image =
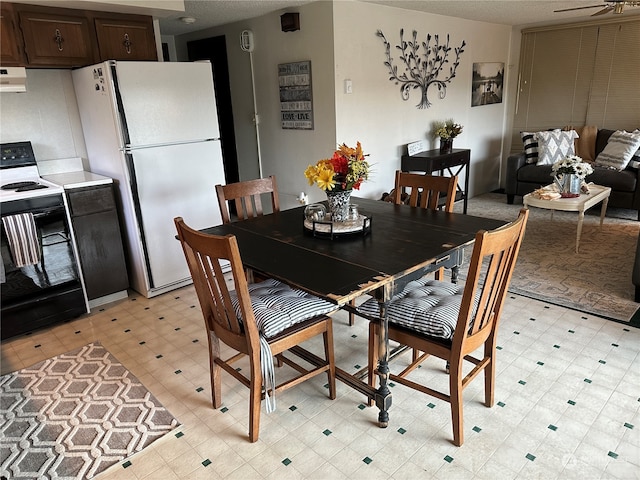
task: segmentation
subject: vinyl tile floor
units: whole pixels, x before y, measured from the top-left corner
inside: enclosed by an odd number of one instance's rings
[[[259,478],[360,479],[640,479],[640,329],[513,295],[507,299],[499,332],[495,404],[491,409],[483,406],[483,378],[473,381],[464,392],[464,446],[453,446],[449,403],[391,384],[393,399],[388,428],[377,427],[377,408],[367,406],[365,397],[338,381],[338,398],[329,401],[324,375],[279,394],[275,413],[262,412],[259,442],[248,443],[248,389],[223,372],[223,408],[213,410],[209,380],[207,343],[197,298],[191,286],[150,299],[132,293],[128,299],[101,307],[85,317],[1,343],[2,374],[98,340],[147,386],[181,423],[178,428],[139,453],[98,475],[97,480],[246,479]],[[367,364],[367,322],[359,318],[351,328],[343,311],[334,315],[334,335],[337,364],[346,371],[357,372]],[[447,379],[442,360],[432,359],[415,372],[415,378],[446,389]],[[408,363],[408,352],[392,360],[393,371]],[[275,375],[285,375],[286,366]],[[319,342],[308,347],[320,349]]]

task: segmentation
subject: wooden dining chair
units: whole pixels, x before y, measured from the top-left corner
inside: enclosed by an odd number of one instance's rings
[[[453,443],[460,447],[464,441],[463,416],[463,390],[480,372],[484,372],[485,388],[484,405],[490,408],[494,402],[495,358],[497,334],[501,313],[525,230],[529,211],[523,208],[514,222],[492,231],[481,231],[477,233],[465,286],[424,278],[410,284],[391,300],[387,308],[389,324],[388,333],[389,339],[423,352],[399,373],[388,375],[391,380],[450,403],[453,428]],[[449,364],[449,393],[443,393],[406,377],[413,371],[430,355],[446,360]],[[371,322],[369,336],[369,385],[375,386],[375,370],[378,360],[378,337],[380,333],[380,323]],[[360,311],[370,316],[380,316],[377,300],[371,299],[359,307]],[[463,369],[464,361],[470,362],[474,367],[465,375]],[[482,355],[481,359],[470,354],[479,349]]]
[[[210,376],[213,408],[222,407],[221,384],[221,368],[250,389],[249,412],[249,438],[252,443],[258,441],[262,398],[264,398],[267,413],[275,409],[275,394],[323,373],[327,373],[330,399],[335,399],[336,395],[332,321],[327,314],[337,310],[336,305],[272,279],[259,283],[247,284],[236,239],[233,235],[221,236],[207,235],[188,227],[179,216],[174,221],[193,281],[204,318],[209,350]],[[324,360],[299,347],[301,343],[321,334],[324,342]],[[273,356],[277,359],[278,366],[286,363],[298,372],[297,376],[276,384]],[[309,369],[293,360],[292,354],[302,358],[312,356],[321,362],[320,366]],[[233,287],[229,287],[220,265],[221,259],[230,262]],[[226,359],[221,358],[220,340],[238,353]],[[248,374],[244,374],[232,364],[247,356],[249,360]]]
[[[445,212],[452,212],[453,210],[457,185],[457,176],[445,177],[447,176],[436,176],[424,174],[416,174],[404,172],[397,170],[395,177],[395,184],[393,192],[394,196],[393,203],[398,204],[406,204],[415,207],[427,208],[433,210],[443,207]],[[444,280],[444,267],[440,267],[434,273],[436,279],[440,280]],[[349,323],[352,327],[355,322],[355,313],[349,312]],[[350,306],[355,308],[355,301],[351,301]]]
[[[264,178],[239,182],[223,185],[216,185],[216,191],[223,222],[224,224],[232,222],[227,202],[233,201],[235,208],[238,221],[263,215],[262,194],[270,194],[272,212],[276,212],[280,210],[276,179],[274,175]]]
[[[409,194],[406,203],[411,206],[434,210],[443,208],[445,212],[453,212],[457,183],[457,176],[436,176],[425,174],[418,174],[396,171],[394,204],[403,204],[401,197],[403,192]],[[444,266],[435,271],[435,278],[438,280],[444,280]]]
[[[267,178],[262,178],[223,185],[219,184],[215,186],[220,210],[224,224],[231,223],[231,216],[228,202],[233,202],[235,209],[235,220],[243,220],[263,215],[262,194],[268,194],[271,202],[272,213],[280,210],[276,178],[274,175]],[[266,279],[267,277],[251,270],[246,268],[247,281],[251,283]]]
[[[425,174],[418,174],[399,171],[396,171],[394,193],[394,203],[399,204],[405,203],[414,207],[428,208],[434,210],[444,207],[444,211],[448,212],[452,212],[454,206],[457,183],[457,176],[437,176]],[[402,193],[407,193],[408,197],[403,203],[402,199]]]

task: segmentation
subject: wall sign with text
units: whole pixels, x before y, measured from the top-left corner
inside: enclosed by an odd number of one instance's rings
[[[300,129],[313,130],[313,116],[312,95],[311,72],[311,61],[301,61],[292,63],[278,64],[278,75],[280,95],[281,123],[283,129]]]

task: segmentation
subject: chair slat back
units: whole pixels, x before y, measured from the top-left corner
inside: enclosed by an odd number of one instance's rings
[[[180,240],[204,317],[207,330],[214,333],[224,342],[236,348],[240,347],[243,343],[250,344],[254,349],[259,349],[259,340],[257,326],[252,308],[245,274],[242,264],[236,238],[232,235],[220,236],[204,234],[187,226],[181,217],[174,218],[179,240]],[[231,293],[220,264],[220,260],[230,261],[233,282],[240,306],[243,322],[238,319],[231,300]],[[240,349],[246,351],[247,345]]]
[[[271,176],[267,178],[251,180],[224,185],[216,185],[216,191],[219,205],[222,216],[223,223],[230,223],[231,219],[227,203],[227,201],[234,201],[238,221],[263,215],[262,194],[269,194],[273,213],[279,210],[279,200],[275,176]]]
[[[416,207],[426,208],[434,210],[438,209],[441,199],[445,198],[444,208],[446,212],[452,212],[454,204],[457,185],[457,176],[449,177],[410,173],[400,171],[396,171],[394,196],[394,203],[399,204],[403,203],[401,200],[401,194],[410,188],[409,199],[409,205]]]
[[[477,233],[469,268],[458,321],[453,340],[453,349],[459,348],[465,353],[472,351],[491,335],[496,333],[497,325],[515,266],[524,234],[529,213],[528,209],[522,209],[515,221],[505,226],[489,232],[481,231]]]

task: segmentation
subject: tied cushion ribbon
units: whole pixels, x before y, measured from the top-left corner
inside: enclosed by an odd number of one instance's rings
[[[2,217],[2,221],[7,237],[11,253],[16,267],[18,268],[39,263],[41,256],[41,252],[34,218],[32,213],[24,213]]]

